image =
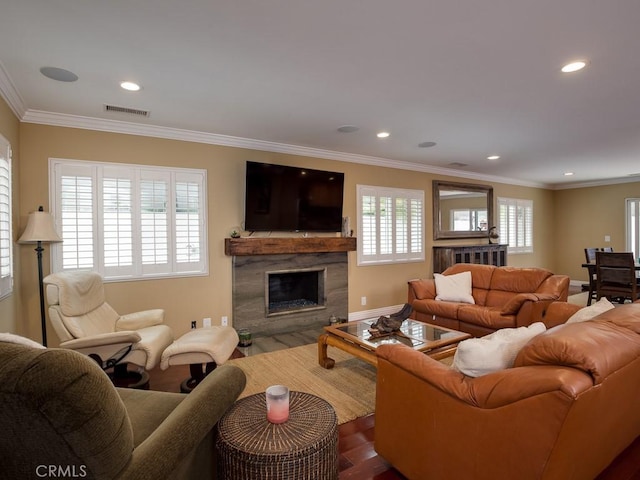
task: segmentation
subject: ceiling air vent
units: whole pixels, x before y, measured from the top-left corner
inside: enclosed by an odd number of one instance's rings
[[[458,167],[462,168],[463,167],[467,167],[468,165],[469,164],[458,162],[453,162],[448,164],[450,165],[448,166],[454,167]]]
[[[149,111],[131,108],[111,105],[105,105],[105,111],[110,112],[114,112],[127,114],[132,115],[145,117],[149,117],[150,113]]]

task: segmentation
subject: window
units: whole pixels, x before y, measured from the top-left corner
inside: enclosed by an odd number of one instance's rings
[[[453,209],[450,216],[451,220],[450,230],[455,231],[484,231],[488,230],[488,214],[486,209]]]
[[[201,275],[207,273],[206,212],[206,171],[202,170],[155,167],[50,159],[50,172],[53,214],[64,242],[52,246],[53,271],[90,269],[101,273],[105,279],[134,279],[172,276]]]
[[[626,205],[627,241],[626,250],[633,252],[636,259],[640,257],[640,198],[628,198],[626,201]]]
[[[13,248],[12,223],[11,219],[12,211],[11,146],[5,138],[0,135],[0,298],[3,298],[11,294],[13,289]]]
[[[533,252],[533,201],[520,199],[502,198],[499,197],[497,201],[498,207],[498,230],[502,242],[507,241],[509,253],[529,253]]]
[[[357,189],[358,229],[358,265],[363,265],[420,261],[424,261],[424,191],[398,189],[359,185]]]

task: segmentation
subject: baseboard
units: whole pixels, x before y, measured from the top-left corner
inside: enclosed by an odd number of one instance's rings
[[[582,281],[576,280],[570,280],[570,286],[576,287],[580,287],[584,284],[588,284],[588,281],[586,280]]]
[[[373,318],[377,318],[383,315],[389,315],[395,313],[399,311],[403,308],[404,304],[399,305],[391,306],[374,309],[355,312],[349,313],[348,320],[351,321],[358,321]]]

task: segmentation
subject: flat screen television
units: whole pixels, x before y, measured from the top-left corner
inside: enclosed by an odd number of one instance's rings
[[[315,232],[334,232],[341,231],[342,221],[344,174],[342,173],[246,161],[245,230],[252,231],[292,231]]]

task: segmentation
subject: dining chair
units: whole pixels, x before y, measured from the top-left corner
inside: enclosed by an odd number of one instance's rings
[[[584,249],[586,264],[590,264],[587,267],[589,278],[588,284],[582,285],[583,289],[588,291],[587,307],[591,305],[592,301],[596,299],[596,273],[595,268],[596,256],[596,252],[599,251],[599,248],[586,248]]]
[[[636,267],[634,261],[634,257],[632,252],[599,252],[596,252],[596,299],[598,300],[603,297],[612,299],[616,299],[622,304],[627,298],[634,302],[638,297],[639,290],[636,275]]]
[[[586,263],[595,263],[596,259],[596,252],[599,251],[599,248],[585,248],[584,250]]]

